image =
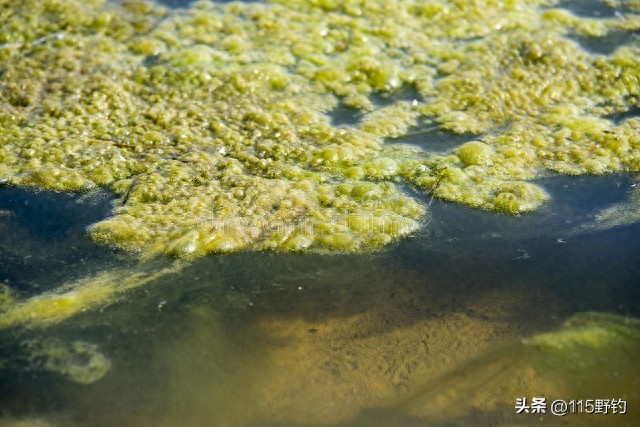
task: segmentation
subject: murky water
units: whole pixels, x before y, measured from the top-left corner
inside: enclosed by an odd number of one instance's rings
[[[432,201],[433,219],[417,236],[378,253],[362,255],[320,255],[249,253],[200,259],[179,272],[122,295],[119,302],[101,310],[85,313],[45,330],[11,329],[1,333],[0,410],[6,420],[39,420],[46,425],[74,426],[349,425],[458,425],[502,423],[538,424],[538,416],[515,414],[515,399],[522,396],[556,398],[625,398],[636,407],[640,399],[637,368],[630,367],[608,386],[600,378],[608,368],[627,365],[611,360],[579,379],[593,386],[576,390],[569,371],[547,375],[539,366],[544,357],[522,344],[521,339],[555,329],[574,314],[591,310],[640,318],[640,225],[575,235],[567,231],[601,207],[623,199],[631,183],[627,176],[574,178],[549,177],[544,184],[555,198],[544,210],[518,219]],[[90,244],[84,234],[84,227],[109,211],[108,197],[101,195],[66,195],[7,188],[0,189],[2,268],[4,282],[24,295],[36,294],[63,281],[95,270],[127,264],[124,254]],[[30,358],[25,342],[51,341],[67,343],[83,341],[110,360],[111,366],[105,376],[92,384],[78,384],[69,373],[45,368],[39,359]],[[589,422],[637,422],[637,411],[626,418],[595,418]],[[626,357],[636,360],[640,352],[637,342]],[[585,422],[576,415],[564,419],[575,426]]]

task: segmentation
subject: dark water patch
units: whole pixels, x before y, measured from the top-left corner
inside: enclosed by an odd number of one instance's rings
[[[348,126],[356,126],[360,121],[363,115],[362,110],[352,107],[345,105],[344,102],[340,101],[337,107],[332,110],[329,114],[331,121],[332,125],[337,126],[345,125]]]
[[[0,410],[4,418],[18,418],[27,417],[36,412],[41,416],[49,412],[55,413],[61,411],[68,402],[64,397],[63,389],[69,385],[62,384],[54,377],[23,369],[15,365],[5,365],[4,369],[0,369],[0,378],[2,382],[0,389]],[[27,396],[34,396],[38,399],[33,399]]]
[[[577,312],[584,311],[601,311],[636,317],[640,317],[640,289],[638,285],[640,278],[640,223],[629,226],[616,228],[568,238],[563,245],[550,245],[545,249],[542,245],[539,250],[541,261],[536,267],[535,274],[541,278],[542,284],[555,294],[557,299],[565,302],[567,309]]]
[[[556,6],[558,7],[566,9],[570,11],[577,16],[593,18],[604,18],[611,17],[615,15],[616,10],[610,7],[602,0],[570,0],[566,1],[562,1]]]
[[[459,205],[434,200],[430,207],[432,221],[427,225],[426,236],[404,241],[391,251],[396,262],[443,282],[465,283],[465,276],[475,286],[470,292],[477,294],[479,286],[503,286],[517,278],[522,286],[543,287],[554,292],[560,289],[572,290],[557,297],[575,310],[608,310],[627,314],[631,310],[637,313],[640,291],[634,283],[640,279],[640,224],[576,236],[568,232],[604,208],[626,199],[633,178],[624,174],[602,177],[587,176],[579,177],[552,176],[538,181],[551,195],[551,201],[538,211],[518,217],[465,208]],[[578,289],[587,282],[592,284],[583,294],[578,295]],[[572,298],[569,292],[577,292]]]
[[[518,217],[506,216],[494,213],[467,209],[454,204],[435,201],[431,204],[432,220],[428,226],[432,230],[431,238],[410,240],[400,244],[393,252],[398,262],[432,277],[448,278],[453,283],[464,283],[466,277],[472,283],[499,286],[515,279],[517,286],[542,288],[557,296],[569,313],[589,310],[614,312],[626,315],[640,316],[640,289],[637,285],[640,275],[640,224],[575,235],[567,232],[604,208],[626,199],[633,178],[624,174],[604,177],[573,177],[555,176],[539,181],[551,195],[551,201],[540,211]]]
[[[605,117],[613,121],[615,125],[619,125],[626,120],[632,118],[636,118],[640,117],[640,106],[631,106],[627,111],[609,116]]]
[[[146,56],[142,63],[146,68],[152,68],[159,64],[160,62],[160,55],[150,55]]]
[[[624,200],[635,181],[632,175],[625,174],[614,174],[602,176],[593,176],[587,175],[571,177],[570,176],[554,175],[536,181],[541,185],[552,195],[552,210],[557,211],[556,216],[565,216],[565,223],[570,223],[579,218],[618,202]]]
[[[618,47],[634,43],[637,43],[640,33],[639,31],[613,31],[601,37],[592,37],[573,35],[572,39],[579,43],[586,51],[594,54],[609,55],[613,53]]]
[[[120,263],[119,252],[111,248],[94,244],[87,236],[86,231],[87,226],[109,215],[113,198],[105,192],[98,192],[87,194],[60,193],[8,187],[2,187],[0,191],[0,210],[6,213],[0,217],[0,280],[4,281],[12,288],[25,296],[36,294],[55,287],[73,277],[80,277],[83,273],[99,266],[104,267]]]
[[[82,230],[88,225],[106,216],[110,211],[113,198],[105,193],[99,192],[83,195],[75,193],[52,192],[6,187],[0,189],[0,209],[12,211],[19,226],[26,229],[31,233],[44,239],[57,240],[64,237]]]
[[[405,135],[399,138],[387,139],[386,142],[393,143],[408,144],[418,146],[428,152],[437,153],[445,153],[467,142],[477,139],[479,135],[473,135],[467,134],[461,135],[441,130],[435,125],[427,123],[420,126],[416,126]]]
[[[155,0],[155,2],[161,5],[176,9],[181,8],[189,8],[196,1],[194,0]]]
[[[377,295],[382,297],[395,286],[394,272],[387,251],[378,253],[354,255],[286,254],[252,253],[235,254],[223,257],[205,257],[181,272],[181,280],[191,284],[187,287],[181,287],[169,292],[177,302],[176,307],[191,307],[205,303],[228,316],[244,318],[265,315],[300,317],[310,320],[320,320],[333,317],[346,317],[362,313],[370,307],[368,302]],[[245,267],[251,265],[251,270]]]
[[[190,7],[194,4],[196,0],[153,0],[157,3],[164,6],[174,9],[185,9]],[[263,0],[210,0],[214,3],[230,3],[235,1],[243,3],[261,3]]]

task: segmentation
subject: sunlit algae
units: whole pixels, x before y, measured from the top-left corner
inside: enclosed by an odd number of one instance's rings
[[[424,205],[401,190],[406,183],[438,198],[515,215],[536,209],[549,197],[540,186],[527,182],[550,170],[566,174],[598,174],[640,170],[640,121],[635,116],[616,122],[611,117],[637,105],[640,86],[640,52],[636,45],[620,46],[609,55],[591,55],[571,38],[576,35],[597,37],[640,28],[639,16],[624,11],[607,20],[578,17],[548,1],[280,1],[216,4],[200,0],[190,10],[170,11],[149,3],[45,0],[30,3],[1,1],[0,62],[0,177],[6,183],[56,190],[86,190],[100,185],[119,195],[111,216],[89,228],[94,240],[151,254],[166,253],[182,256],[242,250],[322,250],[355,251],[378,247],[415,231],[426,214]],[[414,126],[428,124],[457,133],[470,133],[476,139],[443,154],[431,153],[422,148],[389,144],[388,139],[404,136]],[[361,110],[361,120],[353,126],[332,124],[331,112],[340,104]],[[411,87],[416,89],[414,98],[376,103],[377,97]]]
[[[415,232],[427,217],[426,206],[403,189],[410,186],[433,198],[515,215],[538,209],[549,197],[542,187],[530,181],[550,171],[565,174],[598,174],[640,171],[640,120],[628,112],[637,109],[640,89],[640,49],[633,43],[619,46],[608,55],[588,53],[575,40],[640,30],[636,6],[608,2],[620,12],[608,18],[594,19],[574,15],[555,1],[534,0],[378,1],[291,0],[219,4],[198,0],[191,9],[172,11],[141,1],[51,0],[20,2],[0,1],[0,183],[64,191],[83,191],[102,186],[117,195],[111,216],[89,228],[92,239],[148,255],[167,254],[179,257],[244,250],[353,252],[374,249]],[[98,274],[19,303],[6,293],[0,328],[25,323],[43,326],[112,300],[122,278],[132,273],[128,269]],[[469,136],[469,141],[443,154],[429,150],[429,127]],[[140,272],[145,266],[135,269],[124,290],[143,284],[158,276]],[[333,113],[348,108],[358,112],[357,124],[339,124]],[[425,131],[420,147],[395,143],[391,140]]]

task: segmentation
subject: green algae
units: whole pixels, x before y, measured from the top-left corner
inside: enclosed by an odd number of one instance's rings
[[[149,283],[159,278],[179,271],[183,266],[179,263],[160,268],[153,263],[149,264],[143,262],[137,265],[112,269],[84,277],[78,280],[68,282],[52,290],[31,297],[19,299],[4,291],[0,307],[0,330],[20,326],[26,328],[45,328],[92,309],[103,307],[114,303],[121,294]]]
[[[31,366],[65,376],[72,381],[81,384],[91,384],[101,379],[111,368],[111,361],[101,353],[95,345],[82,341],[65,342],[58,339],[51,338],[40,340],[33,340],[25,343]]]
[[[527,343],[546,352],[560,354],[564,352],[571,353],[582,347],[599,351],[610,352],[613,345],[621,344],[638,346],[640,339],[640,320],[628,317],[623,317],[612,314],[589,312],[579,313],[567,320],[559,331],[537,335],[527,340]],[[575,355],[565,354],[570,359],[575,360]],[[592,359],[583,362],[594,363]]]
[[[111,216],[88,228],[93,240],[148,255],[167,254],[180,258],[245,250],[357,252],[375,249],[415,232],[429,217],[425,206],[402,189],[409,184],[431,197],[513,215],[537,210],[549,197],[542,186],[530,182],[550,171],[570,175],[640,171],[640,119],[613,120],[638,107],[640,87],[640,50],[635,44],[620,46],[609,55],[590,55],[573,37],[605,37],[609,33],[638,31],[640,22],[631,5],[610,4],[620,12],[611,18],[594,19],[576,16],[553,0],[465,1],[331,1],[309,0],[219,4],[199,0],[190,10],[171,11],[151,3],[40,0],[28,5],[0,0],[0,183],[62,191],[83,191],[102,186],[116,195]],[[164,274],[134,269],[103,273],[64,285],[59,290],[21,300],[2,290],[0,329],[16,325],[47,326],[90,308],[110,303],[119,292],[144,284]],[[420,148],[391,142],[426,126],[474,138],[446,153],[428,152],[429,134]],[[335,125],[330,116],[342,106],[358,109],[362,120],[352,125]],[[625,206],[614,206],[600,216],[600,224],[619,224]]]
[[[4,310],[6,307],[10,307],[15,301],[15,296],[13,290],[6,284],[2,283],[0,286],[0,312]]]
[[[40,0],[29,6],[0,2],[3,20],[0,42],[0,180],[5,183],[64,191],[106,187],[118,196],[111,216],[88,229],[96,241],[148,254],[166,253],[179,257],[243,250],[329,251],[368,251],[416,231],[428,213],[396,183],[413,185],[436,198],[515,215],[537,209],[549,198],[544,189],[530,181],[550,171],[574,175],[640,171],[638,120],[633,117],[616,124],[610,117],[638,105],[640,69],[638,46],[621,46],[608,56],[588,54],[570,37],[574,35],[603,36],[610,32],[638,30],[640,18],[622,9],[619,15],[604,20],[579,17],[549,1],[402,1],[283,1],[219,4],[200,0],[191,9],[174,12],[149,3],[128,1],[121,3]],[[399,138],[428,123],[453,133],[474,133],[478,138],[443,155],[386,144],[385,138]],[[363,110],[362,122],[353,126],[334,126],[329,115],[339,104]],[[393,94],[415,87],[415,100],[394,100]],[[380,93],[392,101],[386,105],[377,104]],[[386,217],[379,226],[368,218]]]
[[[544,352],[556,354],[559,358],[567,358],[567,364],[576,367],[575,363],[577,357],[581,359],[578,364],[581,368],[585,364],[594,364],[598,362],[591,356],[581,358],[579,352],[583,350],[588,352],[593,351],[601,352],[603,356],[610,358],[614,347],[620,347],[628,350],[633,349],[640,350],[640,320],[632,318],[623,317],[611,314],[589,312],[578,314],[568,319],[558,331],[538,335],[526,340],[527,344],[534,346]]]

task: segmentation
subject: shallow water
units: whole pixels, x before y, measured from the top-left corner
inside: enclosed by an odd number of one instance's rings
[[[640,374],[636,362],[640,356],[640,344],[633,340],[624,352],[611,352],[611,359],[576,353],[567,368],[544,369],[551,356],[522,341],[543,332],[557,331],[568,318],[586,311],[640,318],[640,224],[601,230],[579,229],[603,208],[624,200],[633,182],[629,176],[565,177],[550,175],[538,181],[553,197],[540,211],[518,218],[470,209],[419,196],[430,207],[431,218],[415,236],[375,253],[358,255],[247,253],[200,258],[179,271],[119,295],[114,303],[42,329],[19,327],[0,331],[0,426],[373,426],[538,425],[542,422],[566,425],[640,425]],[[0,280],[19,297],[27,298],[106,269],[126,268],[135,264],[128,254],[90,242],[84,228],[109,214],[112,198],[102,192],[84,195],[42,192],[4,187],[0,189]],[[69,372],[46,368],[46,358],[33,357],[33,343],[84,343],[109,360],[110,370],[90,384],[79,383]],[[559,399],[627,399],[630,411],[625,416],[572,414],[561,418],[550,415],[515,414],[516,397]],[[411,135],[391,142],[416,145],[427,151],[444,152],[474,137],[450,135],[424,126]],[[600,17],[611,12],[599,2],[574,2],[566,5],[577,14]],[[354,110],[340,106],[334,113],[335,124],[352,125],[361,120]],[[612,46],[629,40],[579,40],[589,49],[606,51]],[[174,8],[191,2],[168,0],[161,2]],[[160,260],[158,269],[172,261]]]
[[[15,328],[1,332],[0,409],[4,419],[41,420],[59,426],[363,425],[466,425],[476,422],[537,424],[537,417],[515,415],[515,397],[539,395],[564,399],[580,398],[560,374],[549,377],[537,371],[532,350],[522,346],[521,339],[556,328],[575,313],[593,311],[640,317],[640,225],[575,235],[566,231],[604,206],[624,199],[631,182],[627,176],[570,178],[549,176],[544,183],[554,199],[544,210],[518,219],[435,201],[431,202],[432,218],[419,235],[372,255],[335,255],[247,253],[199,259],[175,275],[170,275],[122,295],[117,303],[97,311],[88,312],[43,330]],[[25,296],[37,294],[69,278],[128,263],[122,253],[90,244],[85,237],[84,227],[109,211],[109,197],[99,194],[78,196],[4,188],[0,189],[2,268],[4,282]],[[68,376],[47,369],[30,359],[24,343],[53,338],[65,342],[89,342],[111,361],[111,368],[103,378],[91,384],[77,384]],[[640,386],[621,382],[619,391],[594,388],[586,398],[625,398],[638,403]],[[638,421],[636,417],[594,419],[606,423]],[[565,421],[578,425],[586,421],[576,414]]]

